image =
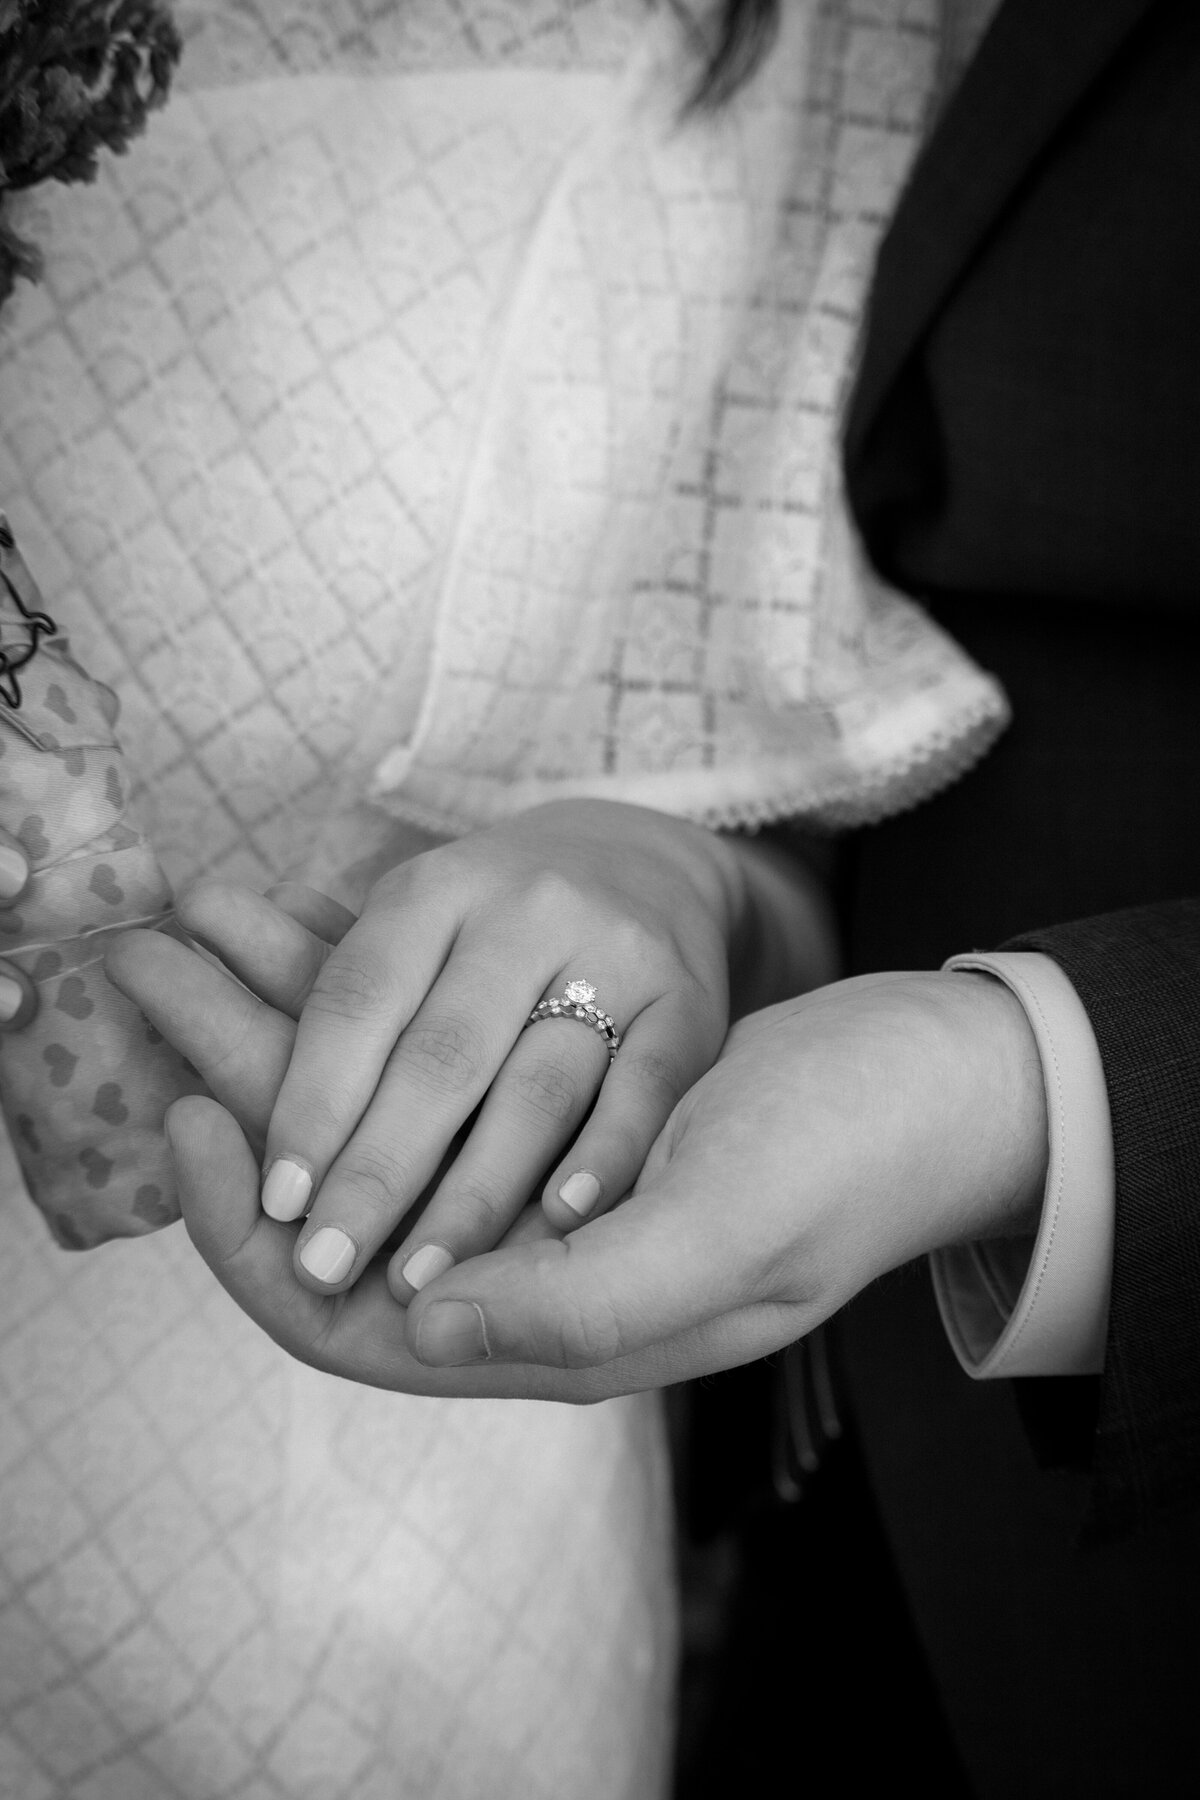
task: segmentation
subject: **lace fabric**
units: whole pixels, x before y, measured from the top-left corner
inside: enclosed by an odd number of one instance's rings
[[[261,884],[310,861],[314,842],[387,745],[363,725],[373,694],[384,684],[392,728],[419,704],[430,590],[476,416],[475,380],[509,270],[562,155],[607,92],[609,61],[565,68],[604,4],[414,5],[428,54],[406,73],[392,53],[400,7],[204,3],[183,7],[190,36],[178,95],[126,157],[107,162],[94,188],[38,193],[28,227],[47,251],[47,278],[0,314],[0,493],[53,612],[80,659],[122,699],[121,739],[141,778],[141,813],[174,883],[207,869]],[[357,1388],[298,1366],[230,1302],[179,1228],[71,1258],[53,1244],[0,1147],[0,1793],[41,1800],[393,1800],[399,1792],[488,1800],[653,1800],[667,1790],[674,1652],[669,1477],[654,1396],[592,1408],[439,1402]],[[464,35],[468,15],[501,25],[513,56],[491,74]],[[293,71],[299,43],[317,45],[322,72]],[[331,51],[328,33],[352,16],[356,33]],[[337,852],[357,855],[363,837],[349,828]]]
[[[795,815],[832,825],[861,822],[915,802],[962,771],[1004,724],[1004,696],[907,600],[884,587],[858,554],[840,490],[836,435],[874,248],[945,73],[935,2],[785,8],[783,37],[760,76],[723,114],[678,122],[688,63],[672,21],[637,4],[468,7],[238,4],[182,9],[187,45],[179,93],[151,135],[88,192],[33,200],[50,261],[44,289],[22,294],[0,324],[0,484],[35,567],[68,608],[84,661],[118,692],[141,812],[174,881],[207,869],[261,882],[311,867],[336,882],[325,839],[345,850],[349,815],[379,835],[365,797],[434,833],[454,834],[553,796],[600,792],[728,827]]]
[[[397,730],[406,730],[420,705],[440,568],[478,416],[480,385],[514,265],[566,149],[597,113],[611,76],[524,69],[519,60],[492,70],[280,76],[213,88],[185,83],[150,134],[88,189],[41,192],[26,204],[48,261],[43,285],[19,291],[0,319],[0,486],[19,538],[88,668],[117,693],[139,809],[173,885],[206,870],[262,884],[302,869],[327,822],[339,819]]]
[[[670,529],[653,540],[648,610],[618,557],[586,588],[621,655],[585,667],[589,752],[601,695],[615,694],[619,725],[671,807],[749,823],[810,801],[809,771],[833,766],[859,808],[881,768],[942,778],[994,724],[994,698],[961,663],[957,690],[917,611],[854,580],[846,628],[810,599],[821,548],[823,486],[869,252],[923,119],[936,56],[929,0],[791,6],[819,35],[791,41],[711,142],[659,132],[678,92],[652,41],[628,78],[620,73],[647,16],[640,0],[184,0],[188,45],[176,98],[89,190],[39,193],[27,202],[48,273],[0,314],[0,497],[79,660],[120,695],[122,742],[141,778],[140,810],[172,882],[213,871],[259,884],[330,861],[328,821],[342,825],[333,862],[358,854],[367,833],[346,803],[411,733],[428,694],[435,617],[493,544],[500,572],[551,592],[598,540],[577,432],[619,401],[619,456],[597,470],[615,522],[639,531],[654,474]],[[228,1300],[177,1229],[72,1260],[52,1246],[10,1163],[0,1188],[0,1789],[34,1800],[393,1800],[397,1791],[494,1800],[652,1800],[667,1784],[674,1635],[668,1470],[653,1397],[592,1409],[438,1403],[350,1388],[290,1363]],[[519,594],[477,589],[437,652],[454,710],[429,702],[402,805],[444,826],[521,802],[521,780],[560,779],[561,695],[530,660],[550,651],[556,682],[575,646],[555,609],[527,632]],[[868,665],[943,675],[903,686],[911,723],[862,778],[824,754],[831,697],[851,721],[866,647]],[[522,445],[513,351],[556,293],[600,307],[620,382],[580,356],[575,320],[535,345],[547,388],[538,437]],[[788,733],[745,738],[769,781],[723,787],[697,724],[715,706],[724,731],[746,691],[760,723],[786,702]],[[746,281],[784,241],[811,248],[818,220],[845,228],[822,262],[809,335],[782,331],[815,291],[785,257],[777,304],[746,306]],[[836,120],[842,157],[834,187],[780,198],[801,167],[793,156],[762,192],[739,175],[795,129],[816,158]],[[646,260],[623,289],[598,149],[606,140],[626,159]],[[521,497],[542,470],[571,508],[531,543]],[[701,251],[737,247],[728,309]],[[840,109],[803,87],[816,67],[844,70]],[[810,412],[789,402],[804,354],[820,378]],[[462,762],[439,761],[443,718],[464,720]],[[754,658],[752,563],[770,571]],[[663,320],[653,355],[630,323],[650,311]],[[660,426],[680,396],[694,425],[676,435]],[[825,672],[820,705],[803,710],[808,668]],[[490,637],[493,597],[520,628]],[[902,37],[900,74],[881,52],[888,28]],[[576,224],[599,260],[571,264]],[[853,182],[860,98],[866,178]],[[673,232],[694,190],[697,231]],[[645,438],[639,382],[656,398]],[[521,763],[531,721],[540,749]]]
[[[935,0],[899,7],[785,7],[778,42],[758,76],[717,114],[680,115],[688,68],[672,19],[653,20],[625,81],[591,133],[569,153],[520,264],[445,567],[431,670],[415,731],[381,762],[372,792],[387,807],[434,830],[460,832],[550,798],[590,794],[651,805],[721,827],[795,816],[823,825],[862,823],[914,803],[962,772],[1007,722],[1005,696],[910,600],[888,588],[868,566],[847,519],[837,439],[874,252],[936,98],[942,58]]]
[[[220,0],[177,0],[175,10],[187,48],[178,91],[217,87],[277,74],[381,74],[479,70],[500,66],[598,72],[620,70],[646,13],[646,0],[474,0]]]

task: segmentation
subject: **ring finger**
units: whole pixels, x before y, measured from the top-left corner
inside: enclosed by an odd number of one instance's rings
[[[722,1041],[718,1021],[699,989],[673,991],[645,1009],[627,1031],[619,1053],[582,1130],[545,1184],[542,1206],[549,1223],[565,1233],[614,1206],[631,1191],[655,1142],[679,1100],[714,1062]]]
[[[576,1137],[610,1065],[609,1050],[596,1032],[523,1030],[488,1092],[470,1136],[411,1233],[389,1261],[389,1284],[400,1303],[408,1304],[416,1292],[461,1260],[494,1248],[537,1190],[557,1156]]]

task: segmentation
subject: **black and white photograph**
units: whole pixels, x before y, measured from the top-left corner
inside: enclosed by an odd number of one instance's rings
[[[908,1789],[926,1800],[1172,1800],[1200,1792],[1200,8],[1191,0],[0,0],[0,1800],[814,1800]]]

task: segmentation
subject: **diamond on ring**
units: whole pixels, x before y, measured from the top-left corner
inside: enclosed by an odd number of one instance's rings
[[[604,1038],[609,1050],[610,1062],[615,1058],[621,1039],[612,1018],[596,1006],[596,988],[583,978],[566,982],[562,995],[543,999],[529,1016],[526,1025],[531,1025],[548,1018],[574,1018],[588,1025]]]

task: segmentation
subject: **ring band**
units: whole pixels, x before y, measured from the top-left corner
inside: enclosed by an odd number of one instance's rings
[[[531,1012],[524,1028],[550,1018],[562,1018],[579,1020],[598,1032],[606,1041],[611,1063],[615,1058],[622,1039],[611,1017],[600,1010],[595,1004],[596,990],[587,980],[574,980],[566,983],[563,995],[542,1000]]]

